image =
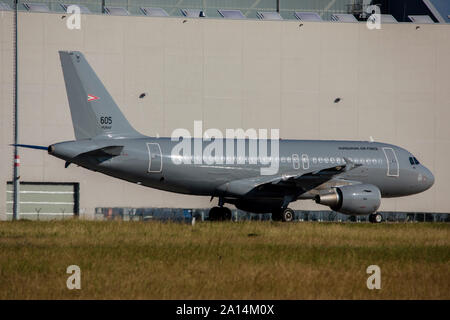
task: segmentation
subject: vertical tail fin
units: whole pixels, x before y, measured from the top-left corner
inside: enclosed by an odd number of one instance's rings
[[[75,52],[59,51],[60,57],[70,109],[76,140],[95,138],[120,137],[134,137],[141,136],[129,123],[120,110],[81,52],[73,51]]]

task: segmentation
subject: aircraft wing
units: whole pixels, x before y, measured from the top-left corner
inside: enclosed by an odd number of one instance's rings
[[[281,192],[288,189],[295,190],[296,193],[301,194],[306,192],[330,180],[340,174],[361,166],[361,164],[356,164],[345,157],[346,164],[326,168],[306,173],[300,175],[296,173],[289,174],[285,174],[278,176],[261,176],[250,178],[235,180],[222,185],[218,189],[218,191],[225,192],[230,195],[240,197],[248,195],[257,192],[266,188],[273,190],[279,189]]]

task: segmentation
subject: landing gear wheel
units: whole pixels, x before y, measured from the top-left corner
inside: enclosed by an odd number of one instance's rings
[[[222,213],[222,220],[228,221],[231,220],[232,214],[230,209],[226,207],[222,207],[221,209]]]
[[[293,210],[289,208],[285,208],[281,213],[281,217],[283,222],[290,222],[294,220],[295,214]]]
[[[220,208],[221,207],[214,207],[210,209],[209,214],[209,220],[212,221],[217,221],[219,217],[220,213],[219,214]]]
[[[369,216],[369,221],[372,223],[381,223],[383,219],[382,220],[382,215],[379,213],[375,213],[370,215]]]
[[[212,221],[216,221],[231,220],[231,211],[229,208],[223,207],[214,207],[210,209],[209,214],[209,220]]]

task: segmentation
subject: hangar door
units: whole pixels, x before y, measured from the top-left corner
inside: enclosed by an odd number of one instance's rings
[[[50,183],[28,182],[20,182],[19,209],[20,219],[41,220],[62,219],[79,215],[79,183]],[[12,218],[13,204],[13,186],[11,182],[7,182],[6,208],[8,219]]]

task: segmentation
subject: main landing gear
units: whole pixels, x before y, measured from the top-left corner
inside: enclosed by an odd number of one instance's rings
[[[218,206],[211,208],[209,212],[209,220],[212,221],[227,221],[231,220],[232,214],[230,209],[226,207],[223,206],[225,202],[223,197],[219,197],[219,201]],[[213,199],[212,197],[211,200]]]
[[[277,221],[290,222],[294,220],[294,217],[295,215],[293,210],[289,208],[284,208],[286,209],[281,209],[277,211],[272,212],[272,219],[273,221]]]
[[[221,206],[218,206],[211,208],[209,212],[209,220],[212,221],[226,221],[231,220],[231,218],[232,214],[230,209],[226,207]]]
[[[381,223],[382,221],[382,215],[379,213],[374,213],[369,215],[369,222],[374,223]]]

